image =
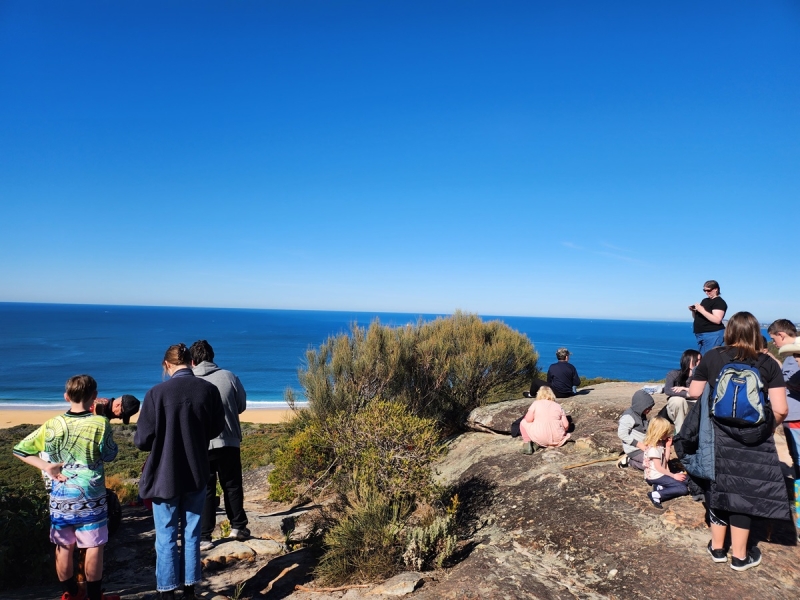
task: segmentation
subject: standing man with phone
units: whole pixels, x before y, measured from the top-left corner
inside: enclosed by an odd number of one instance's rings
[[[693,328],[701,355],[705,355],[710,349],[724,345],[724,328],[723,320],[728,307],[726,303],[720,296],[720,288],[718,282],[714,280],[708,280],[703,286],[703,290],[708,296],[700,302],[689,306],[689,309],[692,313],[694,320]]]

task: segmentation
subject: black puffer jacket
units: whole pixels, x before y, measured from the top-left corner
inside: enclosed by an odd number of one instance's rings
[[[708,485],[708,507],[752,516],[785,520],[791,520],[788,496],[772,433],[774,422],[770,412],[768,421],[759,426],[745,427],[731,427],[713,421],[715,453],[715,480]],[[727,348],[714,348],[706,354],[695,372],[695,380],[707,381],[714,385],[723,365],[734,358],[734,350]],[[779,365],[773,359],[757,363],[762,382],[768,388],[783,386],[783,380]]]
[[[772,418],[763,426],[744,428],[731,427],[714,422],[716,454],[715,470],[716,480],[710,484],[708,501],[710,507],[753,516],[784,520],[791,520],[788,496],[773,437],[771,433],[773,422]]]

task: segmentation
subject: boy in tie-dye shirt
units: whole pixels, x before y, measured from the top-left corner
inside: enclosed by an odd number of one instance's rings
[[[74,577],[73,554],[76,545],[86,549],[85,568],[88,600],[111,600],[119,596],[103,595],[101,589],[102,580],[103,548],[108,539],[104,462],[113,460],[117,454],[117,449],[108,420],[91,412],[92,405],[97,395],[97,383],[90,375],[80,375],[68,379],[64,397],[70,404],[70,411],[49,420],[14,447],[13,453],[26,463],[43,470],[52,481],[50,493],[51,540],[56,546],[56,570],[64,589],[62,600],[76,600],[85,598]]]

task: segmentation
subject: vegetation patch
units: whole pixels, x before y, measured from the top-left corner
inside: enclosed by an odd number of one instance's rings
[[[367,329],[354,325],[349,333],[334,336],[306,354],[306,365],[298,374],[308,405],[286,429],[286,436],[274,454],[274,469],[269,476],[273,500],[286,501],[333,492],[338,499],[321,522],[323,555],[316,574],[322,580],[333,585],[388,577],[400,568],[422,569],[440,567],[455,553],[459,506],[457,495],[438,502],[442,492],[433,483],[430,464],[443,453],[442,439],[463,428],[470,410],[485,404],[517,397],[536,374],[537,355],[529,339],[499,321],[483,322],[479,317],[458,312],[453,316],[391,329],[375,321]],[[287,391],[286,401],[293,406],[294,393]]]

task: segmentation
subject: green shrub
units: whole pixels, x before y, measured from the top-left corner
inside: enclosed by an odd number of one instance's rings
[[[270,490],[269,495],[272,500],[279,501],[290,501],[312,488],[314,483],[331,465],[334,457],[333,453],[325,441],[318,426],[311,424],[305,428],[293,434],[284,445],[274,453],[274,468],[269,475]]]
[[[315,570],[315,574],[323,583],[335,585],[376,580],[394,575],[402,561],[403,544],[400,534],[411,511],[411,506],[407,501],[398,499],[390,500],[372,488],[364,486],[350,494],[332,517],[336,520],[323,537],[324,554]]]
[[[580,376],[580,384],[576,387],[581,388],[586,387],[592,385],[596,385],[604,383],[613,382],[618,382],[623,380],[617,379],[613,379],[601,377],[589,378],[583,377],[585,376]]]
[[[49,540],[50,523],[47,497],[41,478],[37,477],[35,482],[26,485],[4,486],[0,487],[0,543],[0,588],[4,589],[35,582],[48,581],[54,579],[53,547]]]
[[[369,482],[377,491],[390,497],[426,495],[432,484],[430,464],[445,449],[439,442],[439,435],[434,420],[411,415],[403,404],[375,399],[366,407],[353,415],[342,413],[331,419],[327,431],[340,474],[344,478],[345,490],[351,476]]]
[[[321,422],[340,413],[355,414],[377,397],[404,402],[412,414],[436,419],[444,428],[459,428],[472,409],[483,404],[513,397],[529,384],[536,371],[537,355],[527,337],[499,321],[483,322],[478,316],[457,312],[453,316],[396,328],[388,327],[375,320],[367,329],[353,325],[350,333],[331,337],[318,348],[306,352],[306,367],[297,373],[313,417]],[[287,401],[292,402],[293,394],[288,392]]]
[[[434,515],[427,524],[409,528],[405,534],[406,544],[403,560],[406,566],[419,571],[431,567],[440,568],[454,553],[457,547],[456,520],[459,504],[457,495],[451,499],[451,503],[447,510],[442,515]]]

